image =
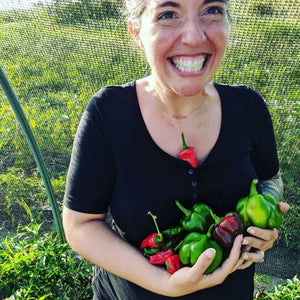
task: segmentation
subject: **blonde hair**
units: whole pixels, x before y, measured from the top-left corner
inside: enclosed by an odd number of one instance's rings
[[[140,29],[141,23],[141,18],[147,6],[148,2],[148,0],[125,0],[125,15],[127,18],[127,20],[131,22],[134,30],[137,31]]]

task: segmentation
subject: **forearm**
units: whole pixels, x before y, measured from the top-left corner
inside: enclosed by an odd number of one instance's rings
[[[260,182],[261,189],[263,194],[267,194],[271,196],[278,202],[280,201],[283,195],[283,184],[280,173],[277,173],[275,176],[267,180],[261,181]]]
[[[79,225],[74,226],[65,224],[66,231],[68,232],[67,237],[69,243],[74,250],[92,263],[106,270],[111,273],[130,281],[144,288],[156,293],[163,294],[169,293],[165,289],[163,283],[168,281],[169,273],[163,269],[149,264],[146,258],[135,248],[122,239],[117,235],[106,225],[104,221],[98,220],[92,220]]]

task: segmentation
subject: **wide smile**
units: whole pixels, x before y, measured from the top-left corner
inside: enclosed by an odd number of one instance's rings
[[[209,55],[199,55],[194,57],[188,56],[181,56],[169,57],[168,59],[172,65],[173,66],[178,70],[185,73],[191,73],[189,74],[197,73],[201,72],[201,71],[205,66],[209,57]]]

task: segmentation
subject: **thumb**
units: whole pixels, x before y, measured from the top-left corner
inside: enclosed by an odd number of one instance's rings
[[[285,212],[289,210],[290,209],[290,205],[288,203],[280,202],[278,203],[280,211],[284,213]]]
[[[195,276],[195,278],[201,278],[206,270],[212,262],[215,256],[216,252],[217,251],[213,248],[208,248],[210,249],[205,250],[199,257],[194,265],[191,269]]]

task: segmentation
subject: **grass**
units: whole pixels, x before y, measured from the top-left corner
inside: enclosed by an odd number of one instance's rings
[[[16,234],[12,236],[6,236],[0,243],[0,299],[79,299],[91,299],[91,284],[92,269],[91,265],[76,254],[71,249],[67,244],[62,244],[55,232],[42,231],[43,223],[30,222],[27,226],[19,226]]]

